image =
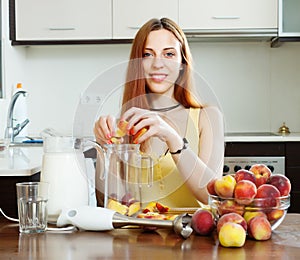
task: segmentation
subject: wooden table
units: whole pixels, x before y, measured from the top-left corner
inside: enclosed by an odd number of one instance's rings
[[[247,239],[244,247],[240,248],[225,248],[218,244],[215,234],[210,237],[192,236],[185,240],[179,237],[170,230],[159,230],[155,232],[148,233],[139,229],[119,229],[108,232],[95,232],[81,231],[65,233],[58,233],[48,232],[41,234],[19,234],[18,227],[15,223],[8,221],[1,216],[0,219],[0,259],[53,259],[57,260],[64,259],[76,259],[80,260],[89,259],[153,259],[157,260],[162,259],[166,260],[171,259],[218,259],[241,260],[245,259],[254,260],[300,259],[300,214],[287,214],[286,218],[282,224],[274,231],[270,240],[260,242]]]

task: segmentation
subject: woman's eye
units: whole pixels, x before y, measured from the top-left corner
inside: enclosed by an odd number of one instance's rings
[[[149,57],[154,56],[150,53],[145,53],[144,52],[143,57]]]
[[[168,58],[171,58],[175,56],[175,53],[171,52],[167,52],[166,54],[165,52],[165,56]]]

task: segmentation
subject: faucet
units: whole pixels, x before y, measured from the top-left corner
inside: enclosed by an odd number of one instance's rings
[[[22,93],[25,97],[27,92],[23,90],[16,92],[12,97],[8,110],[7,123],[6,131],[5,132],[5,138],[9,138],[11,143],[13,143],[15,138],[29,122],[29,119],[25,119],[21,124],[17,124],[14,128],[13,120],[14,121],[13,117],[13,113],[16,101],[17,101],[18,98]]]

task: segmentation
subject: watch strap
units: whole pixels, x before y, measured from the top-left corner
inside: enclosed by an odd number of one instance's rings
[[[188,145],[188,142],[186,138],[183,138],[183,147],[175,152],[168,151],[171,153],[169,154],[180,154],[183,150],[187,149]]]

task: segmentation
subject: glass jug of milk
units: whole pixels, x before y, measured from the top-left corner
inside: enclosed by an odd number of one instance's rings
[[[81,140],[73,137],[57,136],[48,136],[44,138],[44,152],[41,173],[41,181],[49,183],[49,195],[47,207],[48,213],[48,222],[56,222],[57,219],[63,208],[74,207],[88,205],[89,201],[89,185],[84,156],[81,144]]]

